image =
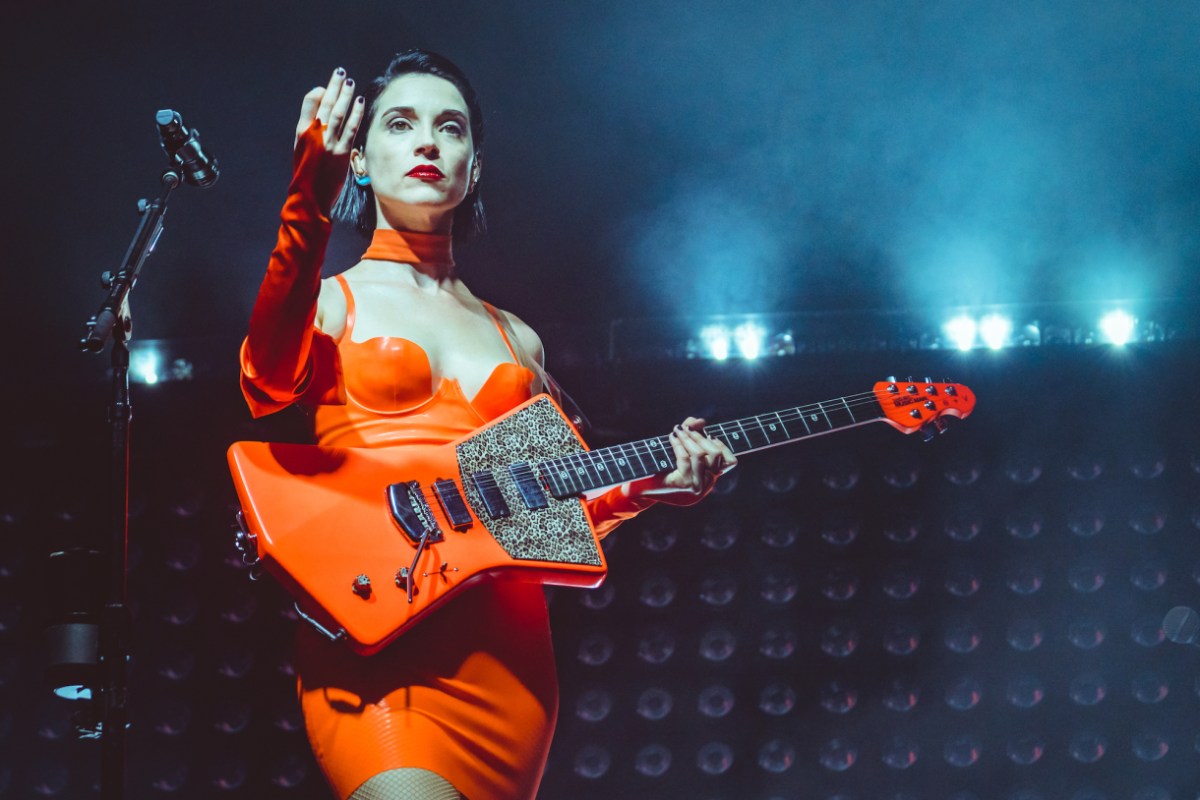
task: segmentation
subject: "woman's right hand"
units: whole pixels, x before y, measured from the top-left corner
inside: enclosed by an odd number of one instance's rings
[[[333,73],[327,86],[314,88],[305,95],[296,129],[297,143],[312,125],[314,118],[322,124],[325,152],[337,156],[347,156],[352,148],[355,136],[364,114],[365,105],[363,96],[354,97],[355,82],[347,76],[344,69],[338,68]]]

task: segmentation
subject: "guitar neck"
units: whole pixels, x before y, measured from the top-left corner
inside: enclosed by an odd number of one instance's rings
[[[742,455],[883,419],[885,414],[873,392],[859,394],[706,426],[705,431],[710,436],[725,443],[735,455]],[[553,496],[559,499],[672,470],[676,467],[674,452],[668,436],[660,436],[547,460],[536,465],[536,470]]]

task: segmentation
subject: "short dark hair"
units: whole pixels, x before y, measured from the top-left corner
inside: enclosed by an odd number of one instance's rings
[[[484,137],[483,117],[476,93],[462,70],[447,58],[431,51],[410,49],[395,56],[382,74],[371,82],[365,95],[366,106],[363,120],[355,137],[354,148],[365,151],[368,131],[377,112],[378,99],[393,80],[408,74],[428,74],[447,80],[459,90],[467,106],[475,159],[480,158]],[[378,224],[372,188],[357,185],[351,171],[333,208],[334,219],[352,223],[361,234],[369,238]],[[452,230],[455,241],[468,241],[486,230],[486,222],[478,181],[473,189],[454,211]]]

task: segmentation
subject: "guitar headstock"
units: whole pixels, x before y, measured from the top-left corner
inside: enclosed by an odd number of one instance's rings
[[[975,407],[975,397],[969,388],[961,384],[945,382],[935,383],[926,378],[924,382],[890,380],[874,384],[874,393],[884,413],[884,421],[904,433],[924,432],[928,439],[935,432],[945,432],[945,416],[966,418]]]

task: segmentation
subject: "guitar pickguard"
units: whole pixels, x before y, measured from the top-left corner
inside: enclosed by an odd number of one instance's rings
[[[543,398],[515,414],[502,419],[459,444],[456,449],[463,487],[473,508],[481,511],[486,505],[470,476],[484,470],[492,472],[511,511],[511,516],[483,520],[490,533],[511,558],[521,560],[543,560],[561,563],[600,566],[602,560],[581,504],[577,499],[557,500],[550,498],[548,507],[529,510],[507,467],[515,462],[535,463],[585,450],[571,426],[548,398]]]

